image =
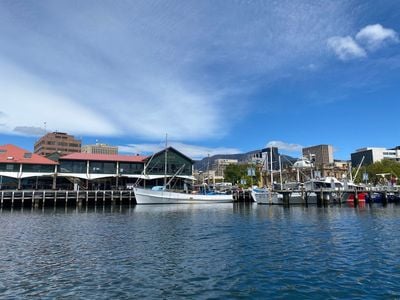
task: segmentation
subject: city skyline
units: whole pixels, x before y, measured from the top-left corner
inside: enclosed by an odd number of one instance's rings
[[[193,1],[98,2],[50,1],[1,1],[0,9],[0,144],[14,144],[32,151],[34,142],[46,131],[68,132],[88,144],[100,142],[119,146],[121,153],[152,153],[163,147],[166,132],[170,145],[194,158],[217,154],[242,153],[274,145],[284,154],[299,158],[302,148],[320,144],[333,144],[335,159],[350,159],[350,154],[359,148],[374,147],[392,148],[400,144],[396,127],[399,108],[400,50],[400,3],[396,1],[336,1],[328,4],[315,1],[289,1],[249,3],[239,1],[231,3],[205,1],[201,3]]]

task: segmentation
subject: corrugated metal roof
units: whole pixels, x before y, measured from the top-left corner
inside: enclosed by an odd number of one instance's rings
[[[57,163],[47,158],[31,152],[11,144],[4,145],[0,145],[0,163],[13,163],[32,164],[57,165]]]
[[[99,161],[120,162],[139,162],[144,163],[144,158],[145,160],[146,156],[130,155],[126,155],[106,154],[102,154],[82,153],[73,153],[60,157],[59,161],[60,160],[72,160]]]

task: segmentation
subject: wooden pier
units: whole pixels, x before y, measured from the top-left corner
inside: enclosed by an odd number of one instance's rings
[[[116,205],[136,205],[136,200],[133,190],[88,190],[84,191],[62,190],[2,190],[0,193],[0,207],[31,207],[74,206],[93,206]],[[236,191],[233,195],[234,202],[253,202],[250,191]]]
[[[95,190],[91,191],[51,190],[5,190],[0,192],[0,203],[1,207],[40,207],[63,206],[67,206],[86,205],[90,206],[105,205],[111,205],[136,204],[133,190]]]
[[[136,205],[136,200],[133,190],[88,190],[84,191],[62,190],[2,190],[0,193],[0,207],[41,207],[64,206],[94,206],[117,205]],[[368,199],[372,199],[372,193],[379,193],[382,197],[382,204],[386,204],[390,202],[400,202],[400,195],[399,191],[392,192],[388,191],[334,191],[326,189],[313,191],[287,191],[289,190],[274,191],[283,195],[283,205],[291,205],[295,204],[306,205],[310,204],[309,197],[311,193],[316,194],[317,202],[312,204],[323,205],[340,204],[346,202],[342,199],[352,194],[354,206],[359,204],[359,194],[368,195]],[[253,202],[250,190],[240,190],[232,192],[234,202]],[[300,204],[291,202],[291,193],[301,193],[302,200]],[[390,198],[394,195],[396,200]]]

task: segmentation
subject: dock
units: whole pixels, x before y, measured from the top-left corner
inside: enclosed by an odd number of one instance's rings
[[[79,191],[67,190],[0,190],[0,204],[1,208],[6,207],[50,207],[73,206],[97,206],[120,205],[136,205],[136,200],[133,190],[83,190]],[[233,198],[235,202],[253,202],[250,191],[235,191],[233,194]]]

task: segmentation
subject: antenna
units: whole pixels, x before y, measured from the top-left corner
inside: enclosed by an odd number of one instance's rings
[[[47,123],[45,120],[44,125],[44,131],[47,132]]]

